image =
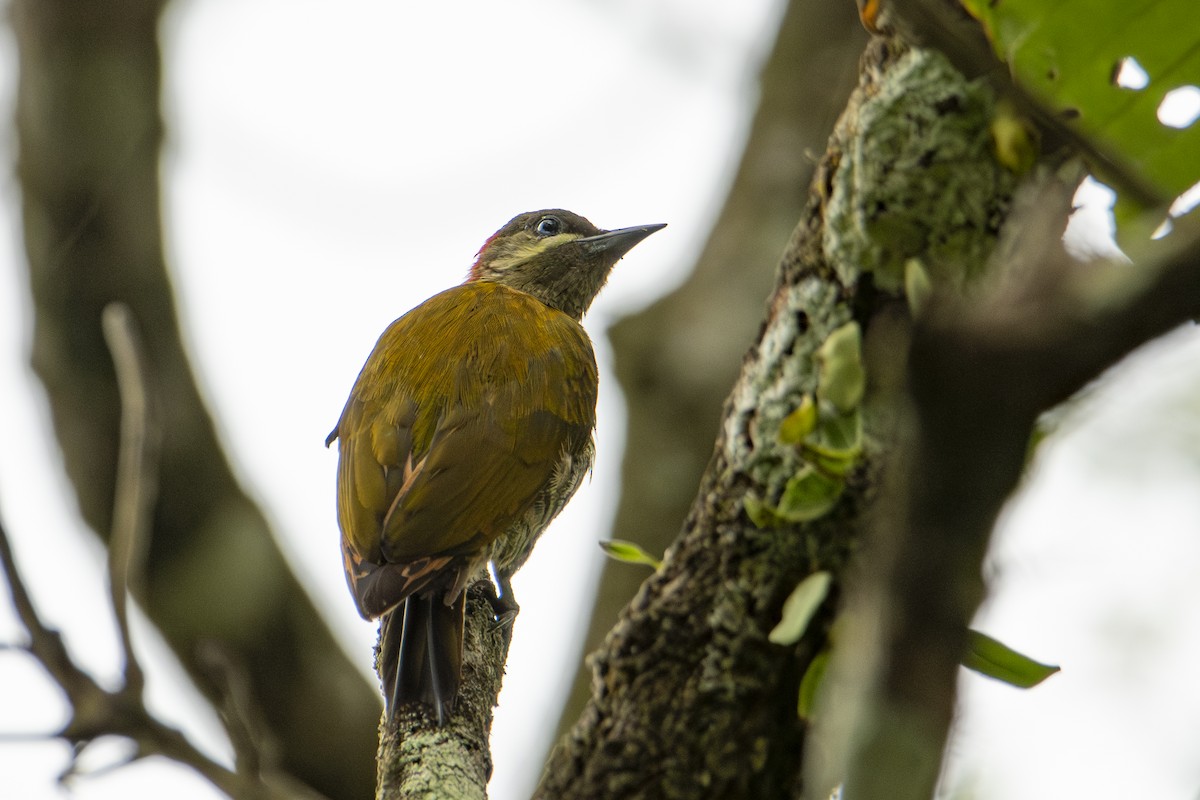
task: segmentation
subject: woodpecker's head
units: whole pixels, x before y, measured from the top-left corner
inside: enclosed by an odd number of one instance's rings
[[[468,281],[490,281],[503,284],[527,293],[579,320],[604,284],[617,261],[638,243],[666,224],[644,225],[608,231],[600,230],[583,217],[566,210],[549,209],[517,215],[493,235],[482,247],[468,276]]]

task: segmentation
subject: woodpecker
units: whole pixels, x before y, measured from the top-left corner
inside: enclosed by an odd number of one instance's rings
[[[663,224],[603,231],[572,211],[549,209],[517,215],[485,242],[463,284],[435,295],[394,321],[382,334],[362,368],[326,445],[338,440],[337,506],[344,566],[351,593],[363,618],[382,619],[377,664],[390,721],[403,706],[418,703],[431,709],[442,726],[452,712],[460,685],[467,589],[494,570],[498,590],[492,596],[498,621],[510,623],[518,610],[509,580],[527,559],[538,537],[574,494],[593,462],[598,376],[592,344],[580,321],[618,260]]]

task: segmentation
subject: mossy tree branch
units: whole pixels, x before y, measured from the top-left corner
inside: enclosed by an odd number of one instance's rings
[[[376,796],[380,800],[433,797],[446,800],[484,800],[492,770],[489,738],[493,712],[501,687],[512,632],[510,627],[496,624],[493,606],[485,595],[484,586],[477,584],[468,594],[464,649],[463,681],[455,708],[445,727],[438,727],[431,711],[416,706],[403,708],[393,725],[381,719],[378,757],[378,786]],[[520,624],[519,616],[512,624]]]
[[[844,778],[850,797],[914,800],[931,797],[954,708],[957,677],[967,626],[985,592],[979,569],[998,513],[1020,483],[1037,415],[1070,398],[1136,348],[1200,316],[1200,226],[1193,220],[1180,226],[1170,238],[1141,252],[1138,266],[1118,265],[1126,279],[1114,295],[1112,267],[1079,264],[1064,252],[1060,239],[1075,185],[1048,176],[1026,194],[1023,212],[1014,217],[1019,240],[996,270],[1006,277],[968,299],[948,291],[936,294],[910,331],[897,332],[899,341],[911,341],[903,377],[909,394],[906,434],[899,442],[872,534],[873,545],[851,594],[849,623],[839,641],[841,669],[829,700],[835,720],[824,734],[822,751],[840,753],[836,763],[815,771],[813,798],[822,797],[821,790]],[[1109,293],[1098,296],[1096,288],[1108,285]]]

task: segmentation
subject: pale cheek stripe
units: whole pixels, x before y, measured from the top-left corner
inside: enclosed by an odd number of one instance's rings
[[[555,236],[520,245],[511,252],[497,257],[492,260],[490,266],[494,271],[503,271],[526,261],[552,247],[579,238],[580,234],[559,234]]]

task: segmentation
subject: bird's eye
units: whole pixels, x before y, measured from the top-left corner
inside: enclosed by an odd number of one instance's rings
[[[540,219],[535,226],[535,231],[537,235],[546,237],[553,236],[561,232],[562,224],[558,217],[548,216]]]

